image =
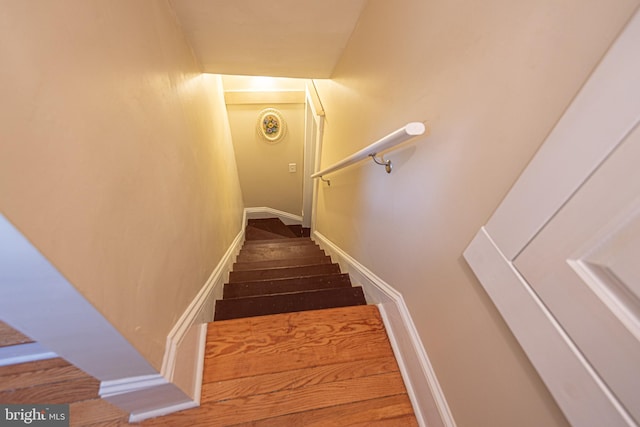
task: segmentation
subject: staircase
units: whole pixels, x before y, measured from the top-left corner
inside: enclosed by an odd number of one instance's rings
[[[223,299],[216,301],[214,321],[257,316],[360,305],[367,305],[361,287],[352,287],[348,274],[342,274],[339,267],[308,237],[299,237],[308,234],[308,230],[298,226],[286,226],[277,218],[250,219],[245,233],[246,241],[236,260],[229,278],[229,283],[224,285]]]
[[[340,273],[339,267],[308,237],[308,230],[285,226],[279,220],[251,220],[246,230],[247,239],[224,289],[224,298],[216,303],[215,320],[229,320],[208,324],[200,406],[144,421],[143,426],[181,427],[186,425],[217,426],[361,425],[418,426],[417,422],[378,309],[375,305],[366,305],[361,287],[352,287],[348,275]],[[70,425],[84,427],[129,426],[127,413],[98,397],[99,382],[61,358],[0,367],[0,404],[69,403]],[[0,347],[25,344],[31,341],[0,321]],[[266,314],[277,314],[269,317],[254,318]]]

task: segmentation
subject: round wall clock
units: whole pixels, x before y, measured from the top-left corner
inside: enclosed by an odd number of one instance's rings
[[[270,108],[263,110],[259,113],[257,127],[258,133],[269,143],[277,143],[285,136],[286,130],[286,124],[283,119],[281,114],[277,109]]]

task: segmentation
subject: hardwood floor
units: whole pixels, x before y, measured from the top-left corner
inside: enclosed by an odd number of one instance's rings
[[[60,358],[55,358],[46,360],[0,367],[0,403],[9,404],[70,404],[70,426],[90,426],[94,427],[126,425],[128,414],[98,397],[99,384],[97,380]]]
[[[376,305],[322,310],[291,313],[214,322],[209,324],[207,342],[201,403],[200,407],[142,422],[146,426],[339,426],[358,425],[411,426],[417,423]]]
[[[259,426],[416,426],[417,422],[377,307],[366,304],[362,287],[352,287],[350,279],[310,238],[295,237],[308,234],[308,230],[284,225],[279,219],[251,220],[247,229],[248,238],[224,287],[224,299],[216,302],[215,318],[220,320],[208,324],[200,407],[141,422],[142,426]],[[89,427],[128,426],[128,414],[98,397],[99,382],[62,359],[56,358],[9,366],[0,367],[0,403],[70,404],[70,425]],[[32,341],[0,321],[0,347],[18,345]]]
[[[32,340],[24,335],[18,331],[12,328],[4,322],[0,321],[0,347],[23,344],[32,342]]]
[[[369,305],[290,313],[215,322],[208,325],[201,403],[200,407],[141,422],[142,426],[278,426],[413,426],[417,423],[377,308]],[[99,382],[60,358],[0,367],[0,403],[70,403],[71,426],[127,426],[128,414],[97,397]]]

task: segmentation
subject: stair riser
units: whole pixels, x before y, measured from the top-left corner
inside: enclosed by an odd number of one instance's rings
[[[269,232],[292,238],[297,237],[281,220],[273,218],[268,219],[248,219],[248,226],[250,226]]]
[[[245,230],[245,239],[248,241],[261,241],[266,239],[270,240],[275,239],[284,240],[288,240],[288,237],[267,231],[262,230],[251,226],[248,226]]]
[[[325,265],[319,265],[300,267],[284,267],[265,270],[249,271],[234,271],[230,272],[229,283],[233,283],[250,281],[267,280],[282,278],[300,277],[307,276],[316,276],[326,274],[331,274],[340,273],[339,265],[335,264],[327,264]]]
[[[276,247],[276,248],[285,246],[316,245],[316,243],[308,238],[282,238],[284,239],[262,240],[252,240],[244,242],[244,248],[259,248]]]
[[[265,295],[282,293],[286,293],[337,288],[347,288],[352,286],[348,274],[315,276],[299,279],[299,278],[237,283],[224,285],[223,298],[238,298]]]
[[[304,245],[306,246],[296,246],[277,249],[271,248],[255,250],[250,250],[242,249],[237,257],[236,262],[246,262],[261,261],[296,258],[303,258],[319,256],[326,256],[325,252],[316,246]]]
[[[360,305],[367,305],[361,287],[352,288],[333,289],[309,292],[303,292],[294,294],[274,295],[257,297],[222,300],[216,301],[216,312],[214,320],[225,320],[246,317],[250,317],[299,311],[317,310],[321,309]]]
[[[332,264],[330,256],[324,256],[322,257],[297,258],[278,260],[260,261],[235,263],[233,267],[233,271],[245,271],[266,269],[271,268],[284,267],[307,266],[323,264]]]

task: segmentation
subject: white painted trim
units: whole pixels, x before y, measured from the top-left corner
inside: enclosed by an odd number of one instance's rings
[[[50,351],[46,349],[38,343],[34,342],[33,343],[29,343],[0,347],[0,366],[7,366],[17,364],[49,359],[57,357],[56,353]]]
[[[144,358],[75,288],[4,216],[0,215],[0,311],[5,322],[48,349],[102,382],[101,390],[108,401],[131,413],[142,413],[192,402],[188,396],[175,385],[167,382]]]
[[[206,349],[207,335],[207,328],[208,330],[207,322],[201,325],[199,332],[199,339],[198,354],[196,359],[198,363],[196,367],[196,376],[193,382],[198,386],[195,389],[194,401],[199,405],[201,401],[201,394],[204,372],[204,361]]]
[[[212,321],[215,300],[222,297],[222,288],[234,261],[244,242],[244,225],[201,289],[183,313],[167,336],[165,353],[160,374],[138,377],[125,378],[101,383],[100,396],[122,407],[126,407],[126,401],[137,395],[138,399],[148,401],[148,405],[141,409],[131,410],[130,422],[137,422],[145,419],[165,415],[176,411],[199,406],[200,402],[207,328],[206,323]],[[184,340],[191,331],[197,335],[195,340]],[[185,399],[173,389],[181,389],[189,399]],[[176,370],[178,360],[181,364],[180,369]],[[182,345],[187,342],[191,345]]]
[[[464,256],[571,424],[577,426],[636,426],[636,424],[588,362],[516,267],[517,257],[557,214],[615,149],[640,119],[640,81],[636,78],[640,71],[637,49],[640,38],[640,12],[637,12],[589,78],[534,157],[487,223],[477,234],[465,251]]]
[[[130,413],[130,421],[139,421],[156,416],[165,415],[180,410],[195,407],[199,404],[185,394],[179,387],[169,382],[159,374],[137,378],[133,377],[114,381],[101,385],[100,396],[111,403]]]
[[[151,375],[147,375],[135,377],[124,378],[101,382],[99,393],[101,397],[106,398],[125,393],[129,393],[166,384],[167,380],[160,374],[153,374]]]
[[[0,311],[5,322],[59,356],[101,381],[107,381],[121,378],[155,374],[155,370],[139,353],[75,288],[4,216],[0,215]]]
[[[513,260],[523,248],[527,245],[582,184],[585,180],[632,130],[640,118],[640,81],[637,77],[640,73],[640,63],[637,52],[640,41],[640,10],[635,15],[604,57],[565,112],[527,167],[486,224],[486,229],[508,259]]]
[[[635,425],[569,337],[534,291],[497,246],[483,226],[465,251],[464,256],[503,317],[508,320],[508,325],[559,405],[572,425],[581,426],[631,426]],[[612,405],[617,411],[611,411]]]
[[[418,421],[421,426],[436,427],[455,427],[456,425],[427,354],[417,332],[408,309],[400,293],[320,233],[314,230],[313,235],[315,241],[331,256],[334,261],[339,263],[343,272],[348,272],[353,282],[362,286],[368,302],[378,304],[393,349]]]
[[[241,248],[244,241],[244,225],[210,275],[207,281],[183,313],[167,336],[165,352],[161,369],[161,374],[173,383],[178,350],[189,329],[195,325],[213,321],[213,308],[216,297],[216,289],[222,287],[237,255]],[[201,351],[197,349],[180,349],[190,351],[195,357]],[[199,390],[192,395],[199,394]],[[196,358],[193,363],[198,363]]]
[[[301,216],[278,210],[268,207],[250,207],[244,209],[245,217],[245,222],[242,224],[246,224],[246,219],[252,219],[271,218],[275,217],[280,219],[285,225],[297,225],[302,223],[302,218]]]

